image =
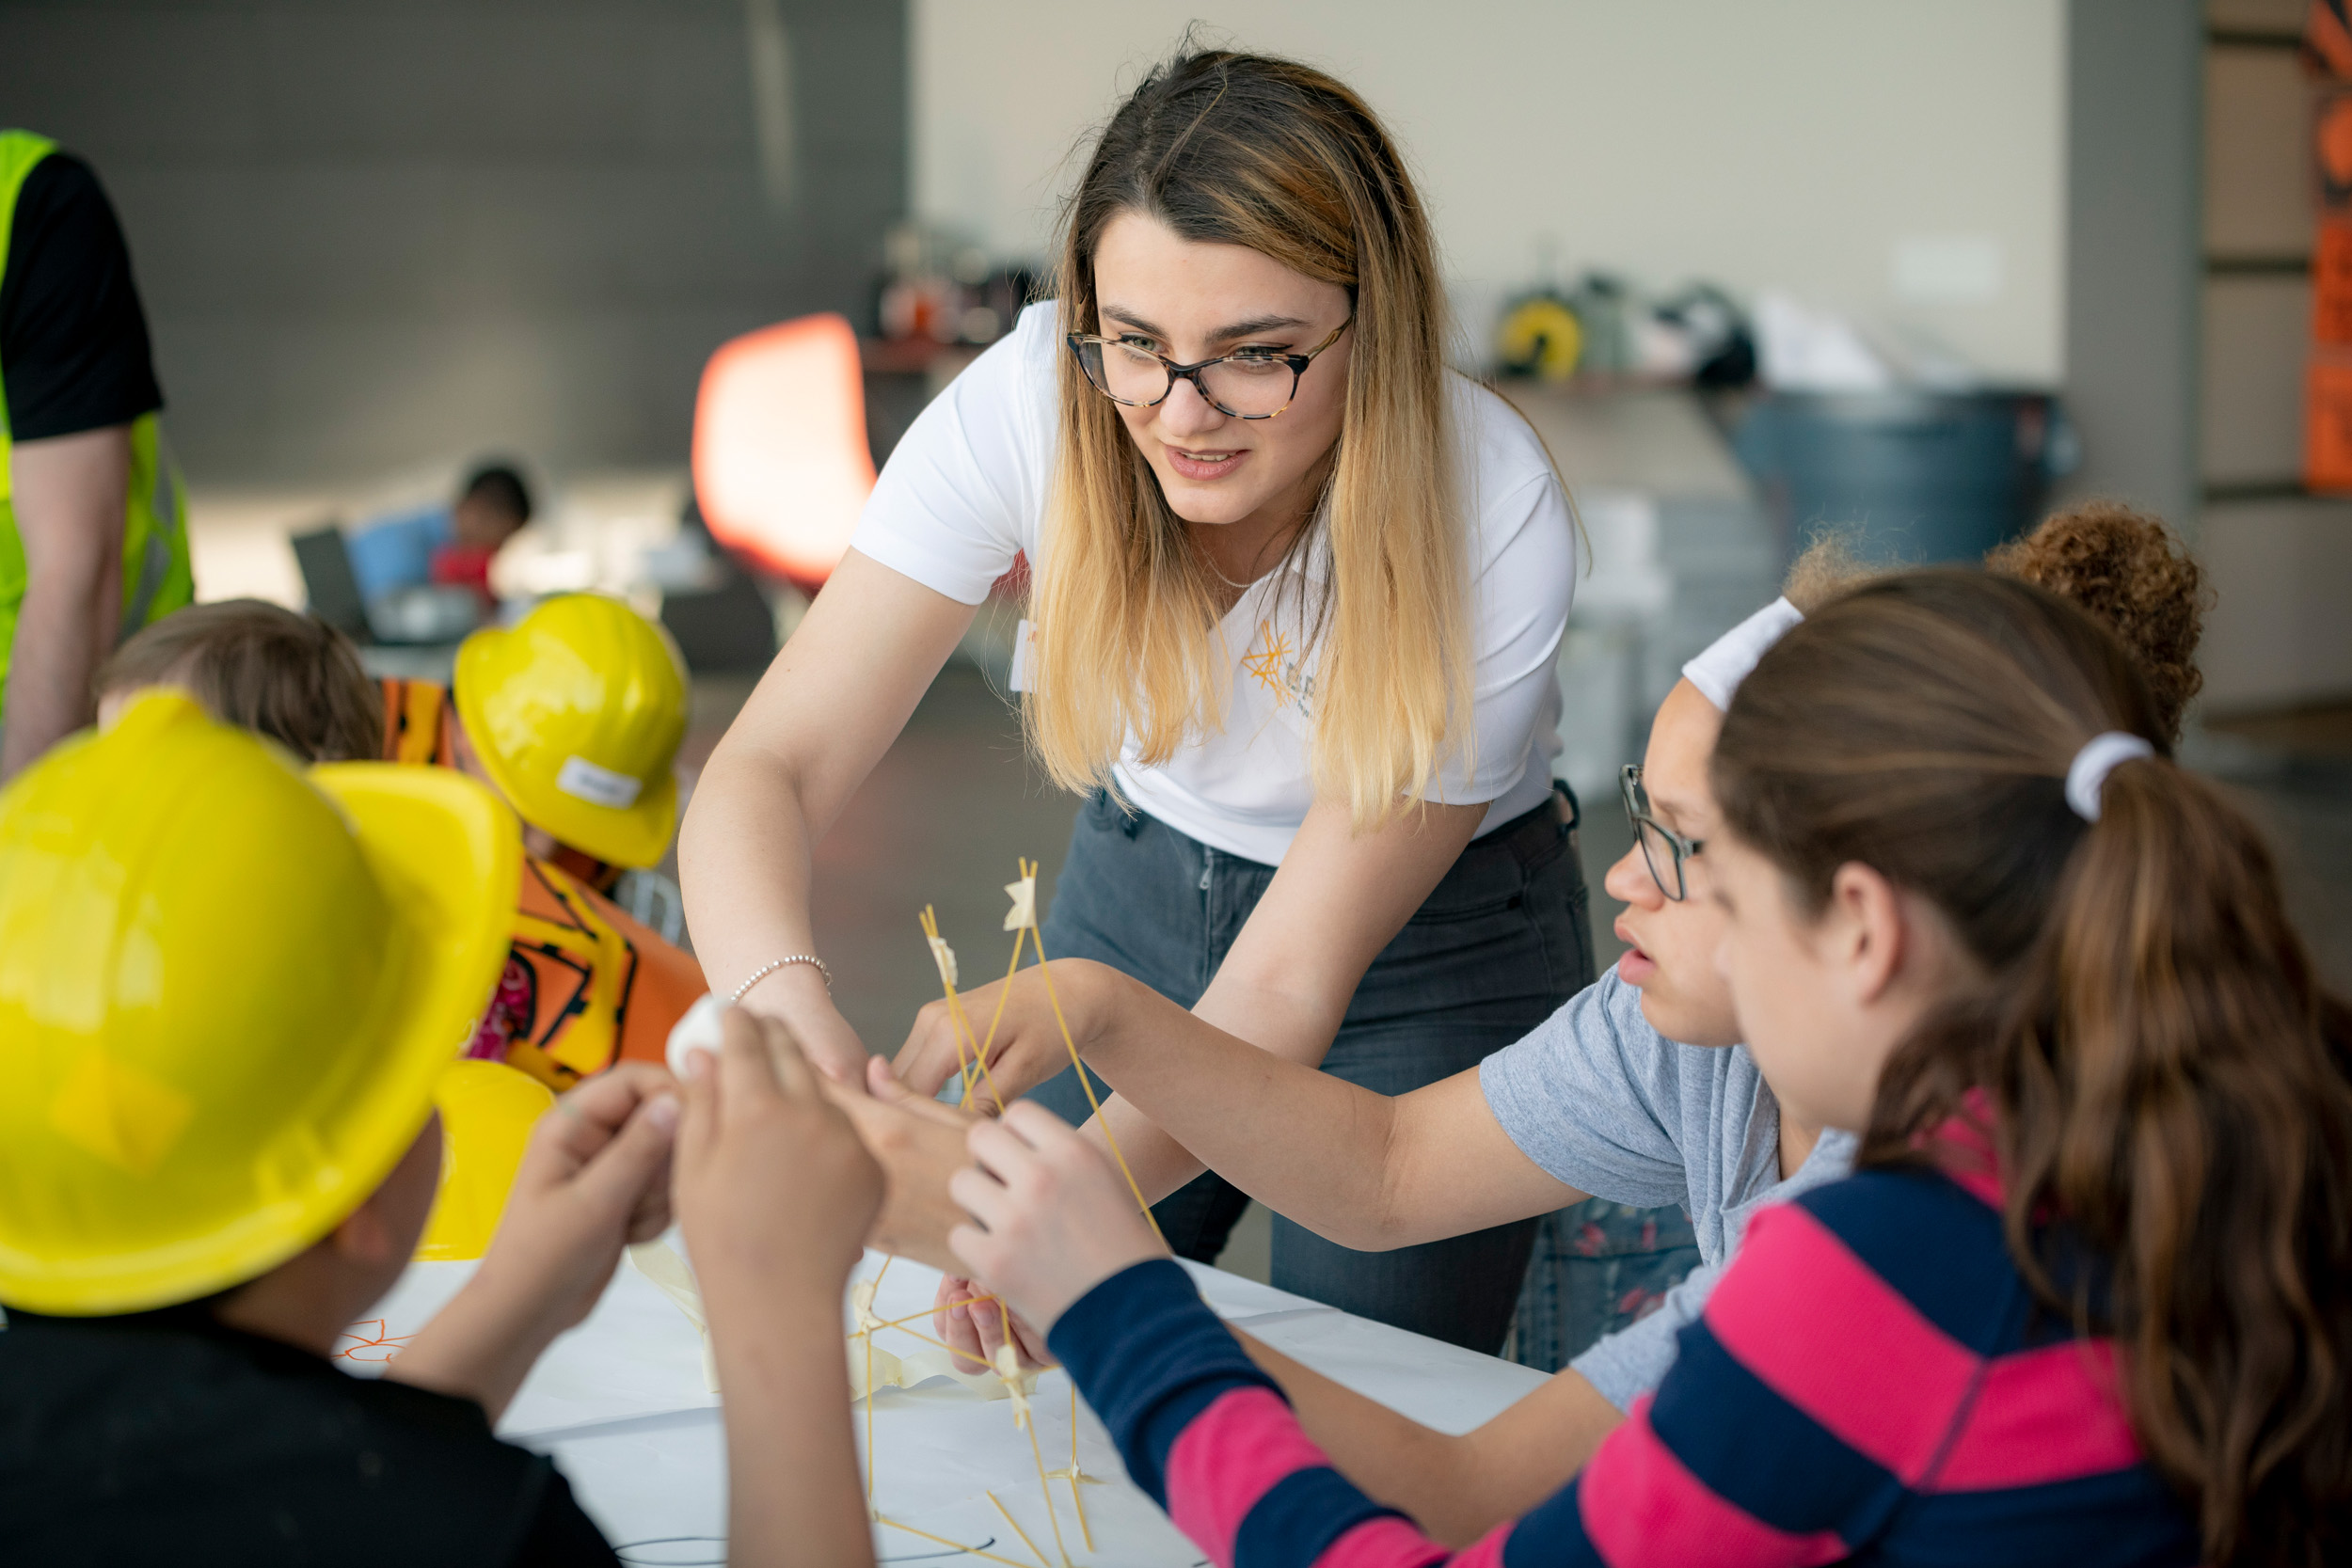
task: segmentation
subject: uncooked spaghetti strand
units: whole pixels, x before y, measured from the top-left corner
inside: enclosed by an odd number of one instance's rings
[[[971,1056],[977,1049],[967,1020],[962,1012],[955,987],[947,973],[947,960],[940,956],[946,946],[939,936],[933,906],[926,905],[919,917],[919,924],[929,942],[934,944],[933,950],[949,1011],[951,1030],[957,1047],[961,1093],[960,1108],[969,1111],[977,1085]],[[967,1042],[972,1050],[967,1053]]]
[[[1070,1033],[1052,982],[1049,964],[1043,952],[1041,932],[1038,937],[1040,970],[1044,978],[1045,988],[1066,1047],[1096,1121],[1101,1127],[1110,1151],[1142,1212],[1164,1246],[1166,1242],[1151,1205],[1145,1200],[1119,1145],[1114,1132],[1102,1114],[1102,1106]]]
[[[995,1011],[992,1018],[991,1028],[981,1043],[980,1053],[985,1057],[1000,1024],[1009,992],[1009,986],[1018,969],[1023,944],[1032,927],[1025,926],[1016,929],[1016,942],[1006,978],[1005,990],[1001,990]]]
[[[993,1491],[983,1491],[1016,1534],[1037,1558],[1041,1568],[1052,1568],[1051,1562],[1025,1532]]]
[[[1042,1461],[1041,1449],[1037,1435],[1035,1417],[1031,1416],[1023,1421],[1030,1440],[1036,1470],[1040,1481],[1041,1493],[1048,1512],[1049,1521],[1063,1568],[1073,1568],[1058,1525],[1057,1513],[1053,1504],[1050,1485]],[[1000,1300],[998,1304],[1000,1316],[1000,1329],[1005,1346],[1012,1346],[1015,1342],[1009,1328],[1009,1315],[1008,1307]]]
[[[966,1360],[978,1362],[982,1366],[990,1365],[986,1359],[900,1324],[896,1326],[896,1331],[909,1335],[926,1343],[946,1351],[952,1355]]]
[[[865,1339],[866,1465],[867,1470],[866,1494],[870,1512],[875,1493],[878,1463],[874,1433],[874,1411],[876,1392],[873,1380],[873,1347],[871,1331],[866,1331],[860,1336]]]
[[[1079,1435],[1077,1410],[1078,1402],[1073,1374],[1070,1389],[1071,1460],[1067,1478],[1073,1489],[1073,1503],[1080,1524],[1087,1549],[1090,1554],[1096,1550],[1083,1504],[1083,1492],[1078,1450]]]
[[[933,1306],[898,1320],[876,1323],[874,1330],[899,1327],[907,1323],[919,1321],[939,1311],[959,1307],[969,1307],[996,1302],[998,1298],[992,1295],[983,1295]]]

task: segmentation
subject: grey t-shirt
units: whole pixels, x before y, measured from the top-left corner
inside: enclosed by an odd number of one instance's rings
[[[1669,1040],[1649,1024],[1640,1009],[1640,992],[1611,971],[1559,1009],[1535,1031],[1483,1061],[1479,1080],[1488,1106],[1512,1141],[1549,1175],[1595,1196],[1641,1208],[1681,1204],[1692,1220],[1702,1261],[1650,1315],[1593,1345],[1571,1365],[1619,1409],[1658,1386],[1676,1355],[1676,1333],[1696,1318],[1753,1213],[1760,1207],[1850,1173],[1855,1144],[1850,1132],[1825,1131],[1800,1169],[1784,1181],[1780,1175],[1778,1102],[1744,1046],[1696,1047]]]

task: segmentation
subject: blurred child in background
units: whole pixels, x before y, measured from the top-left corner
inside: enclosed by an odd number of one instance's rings
[[[506,1061],[557,1091],[624,1058],[660,1063],[670,1028],[706,988],[697,963],[604,895],[620,870],[658,863],[675,827],[676,789],[670,768],[687,718],[684,679],[661,632],[615,600],[575,594],[545,604],[513,631],[478,632],[459,652],[459,700],[433,682],[368,680],[348,640],[315,619],[254,599],[185,609],[132,638],[103,668],[96,683],[102,721],[111,720],[139,688],[166,685],[187,691],[217,718],[269,736],[306,761],[385,759],[454,766],[490,784],[522,816],[525,847],[510,961],[490,1010],[466,1050],[471,1058]],[[462,711],[491,741],[475,747]]]
[[[346,542],[352,571],[364,599],[372,605],[402,590],[435,585],[469,587],[479,594],[486,610],[493,602],[488,583],[489,567],[499,549],[530,520],[534,511],[530,488],[516,468],[503,460],[481,463],[468,474],[454,501],[373,520],[351,534]]]
[[[305,762],[373,760],[382,750],[382,707],[349,640],[324,622],[255,598],[191,605],[152,625],[124,642],[99,670],[94,682],[100,724],[110,726],[133,694],[147,687],[173,687],[194,697],[218,720],[269,737]]]
[[[581,596],[546,605],[515,632],[481,632],[460,653],[465,705],[500,744],[485,759],[437,685],[388,682],[431,698],[425,709],[453,763],[486,781],[522,812],[526,852],[515,876],[508,955],[487,1006],[458,1048],[462,1065],[447,1073],[438,1099],[449,1135],[448,1166],[424,1256],[439,1259],[480,1257],[502,1211],[532,1125],[558,1093],[626,1058],[660,1064],[671,1027],[706,988],[696,960],[616,907],[592,884],[609,858],[638,865],[659,858],[675,823],[675,791],[668,769],[685,717],[683,682],[659,632],[618,602]],[[111,721],[140,689],[163,685],[187,691],[218,718],[271,737],[306,761],[373,760],[399,746],[385,731],[385,701],[342,635],[314,619],[257,600],[198,606],[159,622],[127,642],[100,673],[97,694],[103,721]],[[625,806],[576,801],[562,784],[613,768],[637,767],[640,797]],[[535,822],[551,818],[593,848],[569,852]],[[566,705],[583,691],[610,693],[602,704]],[[605,780],[606,801],[624,791]],[[564,855],[588,878],[557,863]]]
[[[452,689],[419,680],[383,682],[385,759],[457,768],[491,784],[522,817],[527,855],[513,961],[469,1054],[507,1061],[559,1089],[617,1058],[660,1062],[669,1030],[707,986],[695,960],[619,907],[610,896],[623,871],[657,865],[670,847],[679,811],[673,764],[689,718],[683,663],[664,633],[621,602],[593,594],[569,594],[542,603],[513,628],[477,631],[459,649]]]
[[[509,465],[492,464],[473,471],[451,513],[450,537],[434,547],[428,562],[429,578],[437,585],[468,587],[478,594],[486,610],[496,604],[489,581],[489,569],[500,548],[528,523],[532,514],[532,495],[519,473]]]

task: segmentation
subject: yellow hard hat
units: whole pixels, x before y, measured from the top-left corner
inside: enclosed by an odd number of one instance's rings
[[[501,1062],[470,1059],[450,1063],[434,1092],[444,1141],[438,1195],[415,1257],[427,1260],[458,1260],[481,1258],[501,1219],[532,1127],[554,1103],[554,1094],[542,1083]]]
[[[136,1311],[193,1299],[255,1278],[323,1237],[377,1189],[426,1123],[436,1082],[485,1004],[506,954],[520,850],[514,816],[478,784],[453,772],[361,762],[302,769],[278,748],[213,721],[190,699],[160,692],[139,699],[109,732],[64,743],[0,794],[0,1302],[34,1312],[89,1315]]]
[[[633,868],[660,862],[676,823],[677,793],[672,766],[689,718],[683,662],[666,633],[617,600],[580,593],[548,599],[511,629],[487,628],[468,638],[456,656],[453,685],[458,715],[485,768],[526,821],[599,860]]]

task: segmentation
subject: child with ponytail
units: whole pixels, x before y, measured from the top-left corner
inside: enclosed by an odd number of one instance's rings
[[[1733,698],[1710,767],[1722,822],[1692,864],[1724,920],[1719,958],[1746,1042],[1790,1118],[1864,1132],[1860,1173],[1759,1212],[1662,1382],[1568,1485],[1462,1554],[1465,1563],[1817,1563],[1855,1559],[2065,1564],[2314,1564],[2342,1559],[2352,1496],[2352,1431],[2338,1396],[2352,1338],[2352,1026],[2315,985],[2256,833],[2216,792],[2170,766],[2163,713],[2123,646],[2078,609],[2025,580],[1933,571],[1881,578],[1820,606],[1764,656]],[[1130,1471],[1216,1562],[1333,1564],[1446,1561],[1411,1521],[1362,1495],[1298,1429],[1288,1403],[1162,1259],[1090,1146],[1027,1105],[970,1133],[975,1162],[952,1189],[977,1222],[953,1237],[959,1256],[1041,1328],[1120,1442]]]
[[[1808,1041],[1771,1018],[1836,966],[1787,962],[1775,927],[1816,953],[1880,932],[1946,953],[1963,980],[1890,1035],[1851,1192],[1823,1198],[1859,1207],[1864,1191],[1973,1196],[1966,1228],[1998,1228],[2009,1367],[2071,1337],[2083,1377],[2069,1420],[2011,1435],[2020,1454],[2093,1431],[2103,1400],[2126,1418],[2133,1446],[2182,1506],[2202,1563],[2320,1564],[2352,1549],[2352,1428],[2340,1397],[2352,1337],[2352,1017],[2318,986],[2258,832],[2215,788],[2167,761],[2155,718],[2164,685],[2064,606],[1992,582],[1934,575],[1880,584],[1831,609],[1762,664],[1728,716],[1712,765],[1728,831],[1715,879],[1732,906],[1725,963],[1754,1050],[1821,1060],[1836,1049],[1812,1005]],[[2062,562],[2048,562],[2042,580],[2081,591]],[[1953,1267],[1907,1259],[1914,1278]],[[1867,1109],[1841,1097],[1840,1118]]]

